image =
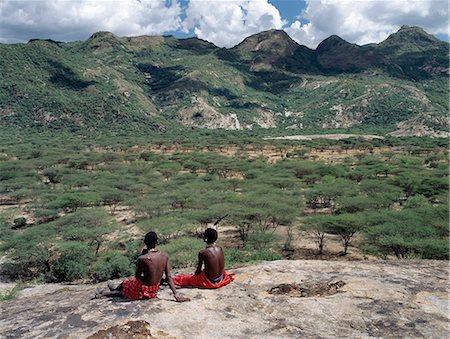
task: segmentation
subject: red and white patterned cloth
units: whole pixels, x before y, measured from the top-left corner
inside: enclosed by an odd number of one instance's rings
[[[123,289],[122,293],[124,297],[131,299],[147,299],[156,298],[158,290],[159,290],[160,284],[150,286],[142,284],[141,280],[136,278],[135,276],[124,281],[122,285]]]
[[[199,275],[187,274],[181,274],[174,277],[173,281],[175,285],[183,287],[193,287],[210,289],[214,289],[222,287],[227,285],[234,280],[234,274],[232,273],[229,274],[224,271],[222,280],[216,283],[211,282],[205,274],[203,270]]]

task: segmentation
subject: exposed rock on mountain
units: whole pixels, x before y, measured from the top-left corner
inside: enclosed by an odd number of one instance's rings
[[[418,337],[443,338],[448,336],[448,276],[449,270],[447,261],[361,261],[355,262],[313,261],[278,261],[235,269],[236,281],[220,290],[183,289],[182,294],[193,299],[188,303],[175,303],[167,285],[161,288],[158,301],[131,301],[108,299],[89,300],[96,286],[90,285],[42,285],[22,290],[16,300],[2,302],[0,321],[3,338],[87,338],[126,338],[192,338],[266,338],[319,337],[327,338],[344,337],[349,338]]]

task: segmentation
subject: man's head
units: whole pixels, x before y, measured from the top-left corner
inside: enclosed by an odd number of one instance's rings
[[[207,228],[204,233],[203,238],[204,241],[209,244],[212,243],[213,243],[217,240],[218,236],[217,232],[216,230],[211,228]]]
[[[158,238],[156,233],[152,231],[150,231],[145,235],[144,242],[149,250],[155,247],[158,241]]]

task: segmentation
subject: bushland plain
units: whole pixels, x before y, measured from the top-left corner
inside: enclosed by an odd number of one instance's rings
[[[336,140],[318,139],[297,141],[264,139],[269,131],[231,131],[188,130],[173,135],[164,133],[142,136],[48,133],[15,134],[12,130],[1,137],[0,172],[0,249],[3,254],[3,273],[16,280],[38,280],[47,282],[79,280],[98,281],[127,276],[133,273],[133,264],[141,249],[143,233],[153,229],[161,235],[161,248],[169,253],[174,269],[193,266],[202,243],[198,236],[207,226],[226,216],[218,225],[228,267],[254,261],[288,258],[348,260],[386,258],[397,260],[415,258],[448,260],[449,247],[448,212],[448,145],[446,139],[406,137],[365,140],[360,138]]]

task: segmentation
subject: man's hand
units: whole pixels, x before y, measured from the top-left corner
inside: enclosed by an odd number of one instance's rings
[[[176,295],[174,296],[176,301],[179,302],[188,302],[192,300],[190,298],[182,297],[178,295]]]

